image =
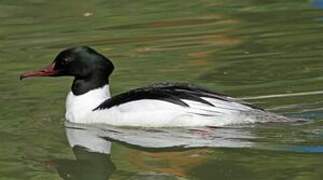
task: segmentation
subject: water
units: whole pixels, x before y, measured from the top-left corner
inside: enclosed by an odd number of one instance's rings
[[[164,1],[109,1],[97,0],[87,1],[1,0],[0,5],[0,91],[0,179],[109,179],[182,179],[322,179],[323,125],[323,96],[320,92],[322,88],[323,28],[323,2],[319,0],[280,1],[276,0],[253,1],[212,0],[186,1],[182,0]],[[105,150],[97,152],[88,148],[78,146],[70,147],[64,128],[64,99],[71,83],[71,78],[41,78],[19,82],[18,77],[21,72],[42,67],[48,64],[60,50],[69,46],[89,45],[113,59],[116,69],[111,80],[112,94],[158,81],[185,81],[201,85],[235,97],[244,98],[248,101],[271,111],[293,117],[309,119],[307,123],[287,124],[272,124],[212,129],[109,129],[104,131],[96,127],[80,128],[84,136],[74,136],[86,139],[88,132],[92,133],[89,142],[95,142],[98,137]]]

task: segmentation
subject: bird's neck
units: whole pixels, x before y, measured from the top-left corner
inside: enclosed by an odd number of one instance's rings
[[[105,76],[100,74],[96,74],[88,78],[81,78],[75,77],[75,78],[72,85],[71,90],[72,91],[74,95],[82,95],[87,93],[93,90],[95,90],[102,87],[106,85],[108,85],[109,81],[108,77]]]

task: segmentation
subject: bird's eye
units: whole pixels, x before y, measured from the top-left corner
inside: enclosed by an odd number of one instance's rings
[[[64,65],[68,64],[70,60],[70,58],[63,58],[62,63]]]

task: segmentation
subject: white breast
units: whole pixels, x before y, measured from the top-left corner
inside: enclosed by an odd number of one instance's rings
[[[70,91],[67,97],[66,102],[66,112],[65,116],[68,121],[76,123],[85,123],[89,121],[88,117],[92,112],[93,108],[94,109],[105,100],[110,97],[110,93],[108,85],[103,86],[103,87],[92,90],[84,94],[80,95],[74,95],[72,91]]]

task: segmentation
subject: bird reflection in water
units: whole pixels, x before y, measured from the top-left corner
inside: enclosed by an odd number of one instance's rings
[[[111,148],[111,142],[107,141],[104,139],[98,136],[93,132],[87,130],[80,127],[71,127],[73,126],[65,128],[68,141],[71,147],[76,159],[75,160],[69,159],[62,159],[54,160],[54,165],[59,175],[64,179],[89,180],[89,179],[102,180],[110,179],[109,178],[115,170],[115,166],[111,160],[111,154],[110,156]]]
[[[118,153],[117,157],[113,159],[118,166],[119,161],[127,161],[132,167],[126,169],[127,172],[134,170],[136,173],[130,173],[132,177],[163,176],[181,177],[188,176],[190,169],[208,162],[211,154],[209,149],[204,147],[250,147],[254,144],[249,140],[255,138],[248,133],[250,132],[236,128],[219,128],[215,129],[209,128],[142,128],[116,127],[101,125],[86,125],[70,123],[66,122],[66,136],[75,156],[75,160],[65,159],[54,160],[54,166],[63,179],[108,179],[113,174],[117,174],[115,165],[111,159],[111,141],[120,144],[128,150]],[[119,168],[125,168],[120,166]]]
[[[98,180],[103,179],[108,179],[112,176],[118,178],[152,179],[161,178],[171,179],[179,177],[191,178],[192,177],[199,177],[199,179],[207,175],[204,179],[215,179],[212,177],[224,177],[218,179],[224,179],[228,174],[226,170],[237,173],[230,173],[230,177],[243,172],[251,178],[255,175],[239,163],[237,163],[228,157],[232,155],[240,154],[241,151],[226,151],[228,155],[221,154],[221,147],[238,149],[243,148],[250,149],[250,153],[254,150],[268,150],[280,152],[301,151],[308,151],[309,147],[301,143],[296,145],[295,142],[306,142],[303,137],[297,137],[285,130],[287,126],[295,132],[302,124],[293,126],[280,124],[281,125],[252,126],[217,128],[145,128],[117,127],[102,125],[84,125],[80,124],[66,123],[66,136],[75,156],[75,160],[69,159],[60,159],[52,161],[55,168],[63,179],[94,179]],[[271,134],[265,133],[268,128],[274,129],[276,133]],[[111,159],[111,149],[112,143],[115,148],[113,152],[113,159]],[[311,129],[310,123],[301,130]],[[317,148],[309,150],[321,150]],[[278,131],[281,136],[277,137]],[[245,151],[248,156],[249,151]]]

